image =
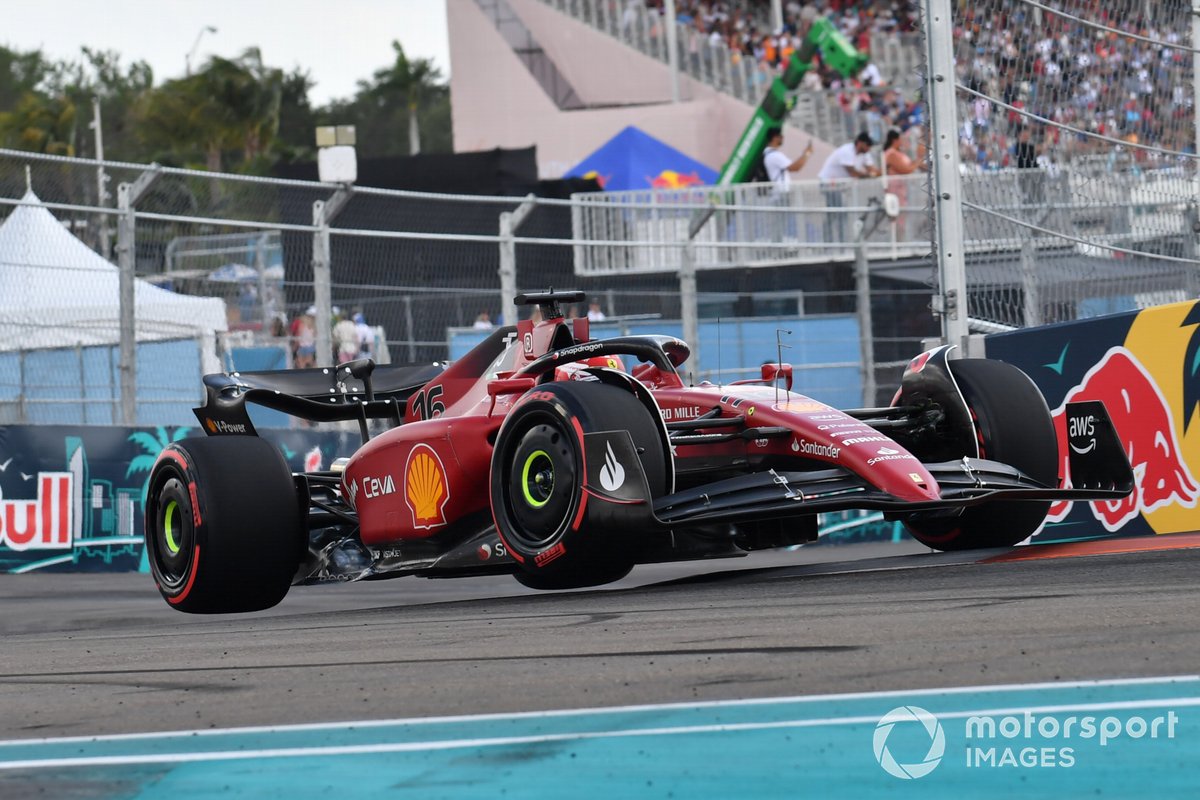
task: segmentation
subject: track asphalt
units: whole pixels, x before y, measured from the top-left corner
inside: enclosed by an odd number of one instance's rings
[[[1121,552],[1087,542],[1002,552],[934,555],[910,545],[819,548],[732,562],[639,569],[617,589],[531,596],[508,579],[432,582],[411,578],[365,585],[298,589],[270,613],[219,618],[182,616],[162,604],[146,575],[0,577],[0,798],[294,797],[565,797],[1028,796],[1197,796],[1200,792],[1200,678],[1195,677],[1200,642],[1200,536],[1148,538],[1152,550]]]

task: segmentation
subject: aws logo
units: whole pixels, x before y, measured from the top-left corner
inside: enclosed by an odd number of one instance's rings
[[[418,444],[411,450],[405,469],[405,488],[406,502],[413,514],[413,527],[419,529],[429,529],[447,525],[444,509],[449,500],[450,494],[444,466],[436,451],[424,444]]]

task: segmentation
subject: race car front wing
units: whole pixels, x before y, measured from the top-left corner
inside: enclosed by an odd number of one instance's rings
[[[724,479],[662,497],[649,504],[645,500],[643,481],[632,481],[620,497],[603,491],[599,473],[592,477],[593,467],[600,459],[590,459],[588,493],[601,502],[588,511],[597,515],[594,521],[657,524],[665,527],[799,516],[841,510],[868,509],[899,513],[952,510],[1000,499],[1038,501],[1114,499],[1127,496],[1135,487],[1132,469],[1102,402],[1068,403],[1070,486],[1047,486],[1004,463],[973,457],[923,464],[941,487],[938,499],[916,502],[895,496],[875,486],[861,476],[843,468],[797,471],[771,470]],[[632,456],[632,442],[624,431],[589,434],[589,452],[601,452],[609,445]],[[637,462],[627,456],[624,463]]]

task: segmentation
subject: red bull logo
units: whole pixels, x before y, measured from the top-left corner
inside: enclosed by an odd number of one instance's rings
[[[15,551],[38,549],[59,549],[70,548],[73,542],[72,511],[71,503],[73,479],[72,473],[42,472],[37,475],[38,492],[35,500],[0,500],[0,545],[5,545]]]
[[[1111,533],[1138,516],[1172,504],[1192,508],[1200,496],[1200,488],[1182,456],[1170,406],[1154,379],[1133,353],[1122,345],[1110,349],[1099,362],[1088,371],[1079,385],[1068,392],[1062,405],[1052,411],[1064,484],[1070,486],[1065,408],[1066,402],[1096,400],[1104,403],[1134,471],[1136,486],[1131,496],[1117,500],[1091,503],[1093,516]],[[1060,521],[1069,514],[1073,503],[1061,502],[1051,506],[1048,522]]]
[[[679,189],[703,185],[704,182],[696,172],[685,174],[668,169],[660,172],[658,176],[646,178],[652,188],[661,189]]]
[[[595,180],[601,189],[605,189],[607,184],[611,179],[611,175],[602,175],[595,170],[592,170],[585,173],[581,176],[582,178]]]

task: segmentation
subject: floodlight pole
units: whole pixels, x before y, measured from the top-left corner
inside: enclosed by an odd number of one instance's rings
[[[137,380],[136,362],[137,354],[136,307],[136,241],[135,237],[136,219],[135,205],[161,175],[161,166],[153,164],[132,183],[121,183],[118,188],[118,227],[117,236],[119,307],[119,360],[118,367],[120,386],[121,425],[131,426],[136,424],[137,416],[136,394]]]
[[[101,106],[99,97],[93,96],[92,101],[93,119],[90,124],[94,131],[95,155],[97,163],[97,207],[106,208],[109,195],[106,187],[109,180],[104,167],[104,148],[103,144]],[[102,212],[99,216],[99,240],[100,254],[107,260],[111,260],[111,247],[108,216]]]
[[[198,33],[195,39],[192,47],[185,56],[185,76],[191,76],[192,72],[192,61],[198,49],[201,40],[205,33],[217,33],[218,29],[214,26],[210,25],[205,25]]]

